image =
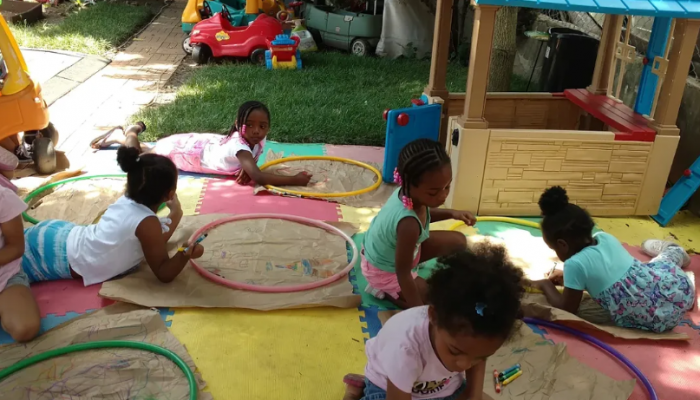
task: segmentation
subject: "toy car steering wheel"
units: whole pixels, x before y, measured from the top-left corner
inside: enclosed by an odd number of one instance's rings
[[[291,18],[291,13],[285,10],[281,10],[276,14],[276,18],[280,21],[282,22],[286,22],[290,20]]]
[[[204,1],[203,3],[203,7],[202,18],[205,19],[209,18],[213,16],[213,13],[208,1]]]
[[[222,4],[222,8],[221,13],[224,18],[229,21],[231,20],[231,15],[226,5],[224,4]]]

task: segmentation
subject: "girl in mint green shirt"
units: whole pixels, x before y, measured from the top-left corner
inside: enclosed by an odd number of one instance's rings
[[[695,298],[693,286],[682,268],[690,263],[690,258],[683,248],[673,243],[656,240],[646,240],[642,245],[644,252],[653,257],[651,261],[644,263],[632,257],[615,237],[603,232],[593,235],[594,222],[588,213],[577,205],[569,203],[566,191],[560,187],[552,187],[545,191],[539,201],[543,216],[541,226],[544,240],[557,254],[564,263],[563,276],[557,273],[544,280],[536,283],[553,306],[575,314],[578,310],[584,290],[606,311],[618,326],[660,332],[673,329],[693,306]],[[563,294],[556,289],[555,283],[564,285]]]
[[[451,231],[429,231],[429,223],[450,219],[462,220],[469,225],[476,223],[472,213],[438,208],[446,201],[452,180],[451,162],[443,146],[438,142],[426,139],[419,139],[408,144],[401,151],[394,177],[400,188],[396,190],[372,222],[365,236],[362,255],[362,271],[368,282],[366,291],[380,298],[386,298],[402,308],[408,308],[423,305],[426,291],[425,281],[412,271],[419,263],[464,249],[467,245],[466,237],[462,233]]]

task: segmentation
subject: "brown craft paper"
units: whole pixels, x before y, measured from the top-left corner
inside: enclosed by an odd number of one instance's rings
[[[379,179],[376,174],[368,169],[355,165],[337,161],[317,160],[303,160],[279,164],[267,168],[264,172],[275,173],[281,175],[292,176],[304,171],[311,173],[313,176],[309,185],[304,187],[298,186],[286,186],[283,188],[298,191],[320,193],[336,193],[356,191],[372,186]],[[325,200],[353,207],[380,207],[384,205],[389,197],[395,191],[396,186],[383,183],[376,190],[357,196],[347,197],[321,198]],[[282,153],[276,153],[270,150],[264,159],[268,162],[282,158]],[[255,189],[255,194],[268,189],[258,185]],[[381,172],[381,166],[373,163],[366,163],[376,168]],[[286,157],[296,156],[292,154]]]
[[[70,399],[75,400],[104,399],[158,399],[189,400],[189,384],[182,371],[168,359],[150,352],[128,349],[108,349],[104,350],[85,351],[54,358],[26,368],[0,381],[0,399],[11,400]],[[183,345],[168,331],[158,312],[125,304],[115,304],[58,326],[28,344],[16,344],[0,347],[0,370],[31,356],[70,345],[105,340],[120,340],[149,343],[171,350],[184,360],[193,372],[196,366]],[[198,399],[212,400],[211,394],[202,392],[205,383],[197,373]]]
[[[662,333],[654,333],[638,329],[624,328],[613,325],[611,321],[609,324],[597,324],[586,320],[580,317],[593,314],[600,316],[600,311],[595,310],[600,308],[594,300],[586,296],[581,304],[578,316],[562,310],[554,308],[548,303],[544,295],[533,293],[528,293],[523,300],[523,309],[526,316],[552,321],[564,322],[568,326],[580,329],[584,328],[592,329],[605,332],[617,338],[628,339],[669,340],[689,340],[690,338],[684,333],[671,331]]]
[[[553,400],[628,400],[635,386],[635,380],[617,381],[583,364],[568,354],[565,344],[561,343],[555,345],[536,334],[526,324],[521,324],[518,331],[492,356],[487,360],[486,375],[484,382],[484,398],[502,399]],[[503,388],[500,394],[496,394],[493,379],[493,370],[502,371],[519,362],[523,372],[522,376]],[[382,325],[398,311],[385,311],[377,313]]]
[[[287,221],[265,219],[230,223],[214,229],[203,243],[205,254],[199,261],[200,265],[230,280],[268,286],[293,284],[316,281],[344,268],[348,263],[345,239],[319,229]],[[153,307],[213,307],[267,310],[327,306],[352,309],[360,304],[360,297],[352,293],[353,288],[346,277],[334,283],[317,289],[291,293],[265,293],[237,290],[214,283],[201,276],[195,269],[188,265],[174,281],[168,284],[160,283],[146,264],[142,263],[138,271],[117,280],[105,282],[100,291],[101,296],[117,300]],[[171,254],[199,228],[226,215],[209,215],[184,217],[168,245]],[[331,223],[350,235],[356,231],[355,227],[346,223]],[[303,259],[308,260],[309,273],[305,274],[303,265],[295,263]]]
[[[103,214],[108,207],[124,194],[126,180],[118,178],[99,178],[71,182],[49,189],[30,201],[28,214],[40,221],[50,219],[59,219],[82,225],[92,224]]]

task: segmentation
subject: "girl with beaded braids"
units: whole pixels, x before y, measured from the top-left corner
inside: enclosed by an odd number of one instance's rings
[[[171,135],[158,141],[153,149],[140,143],[141,152],[152,152],[170,158],[180,170],[188,172],[235,176],[239,184],[247,184],[253,181],[262,185],[268,184],[278,186],[292,185],[297,186],[307,186],[312,176],[304,171],[294,176],[283,176],[261,171],[257,166],[257,162],[264,149],[265,140],[270,128],[270,112],[263,103],[256,101],[248,101],[239,108],[236,120],[225,137],[219,134],[192,133]],[[94,148],[106,148],[114,144],[124,144],[129,136],[136,137],[147,129],[143,121],[124,129],[117,127],[95,138],[90,145]]]
[[[604,232],[593,234],[594,222],[588,213],[578,205],[570,203],[566,192],[563,188],[557,186],[546,189],[539,201],[543,217],[541,224],[543,239],[564,263],[563,271],[554,271],[547,279],[534,282],[544,293],[549,303],[555,307],[573,313],[578,311],[584,289],[604,309],[608,311],[612,320],[619,326],[661,332],[675,328],[694,303],[694,289],[688,277],[681,268],[690,264],[690,258],[683,248],[673,243],[656,240],[647,240],[642,245],[644,252],[654,257],[650,262],[644,263],[635,259],[614,236]],[[563,294],[558,291],[554,284],[564,285]]]
[[[437,208],[443,205],[449,193],[452,176],[451,162],[443,146],[438,142],[426,139],[420,139],[407,144],[400,153],[397,168],[394,174],[396,183],[400,185],[373,220],[365,236],[361,258],[362,271],[368,282],[366,291],[380,299],[385,298],[403,309],[425,304],[426,287],[423,279],[413,271],[419,263],[464,249],[467,245],[466,237],[462,233],[451,231],[429,231],[429,223],[450,219],[462,220],[469,225],[475,224],[475,217],[469,212]]]

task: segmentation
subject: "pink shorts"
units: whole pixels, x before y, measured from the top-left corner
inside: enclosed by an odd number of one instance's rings
[[[363,274],[367,280],[368,284],[365,291],[381,299],[386,295],[390,296],[394,299],[398,299],[401,290],[396,273],[384,271],[374,266],[365,259],[364,249],[362,249],[361,256],[361,269]],[[413,267],[415,268],[420,262],[420,248],[414,260]],[[419,275],[415,272],[411,272],[414,279]]]

